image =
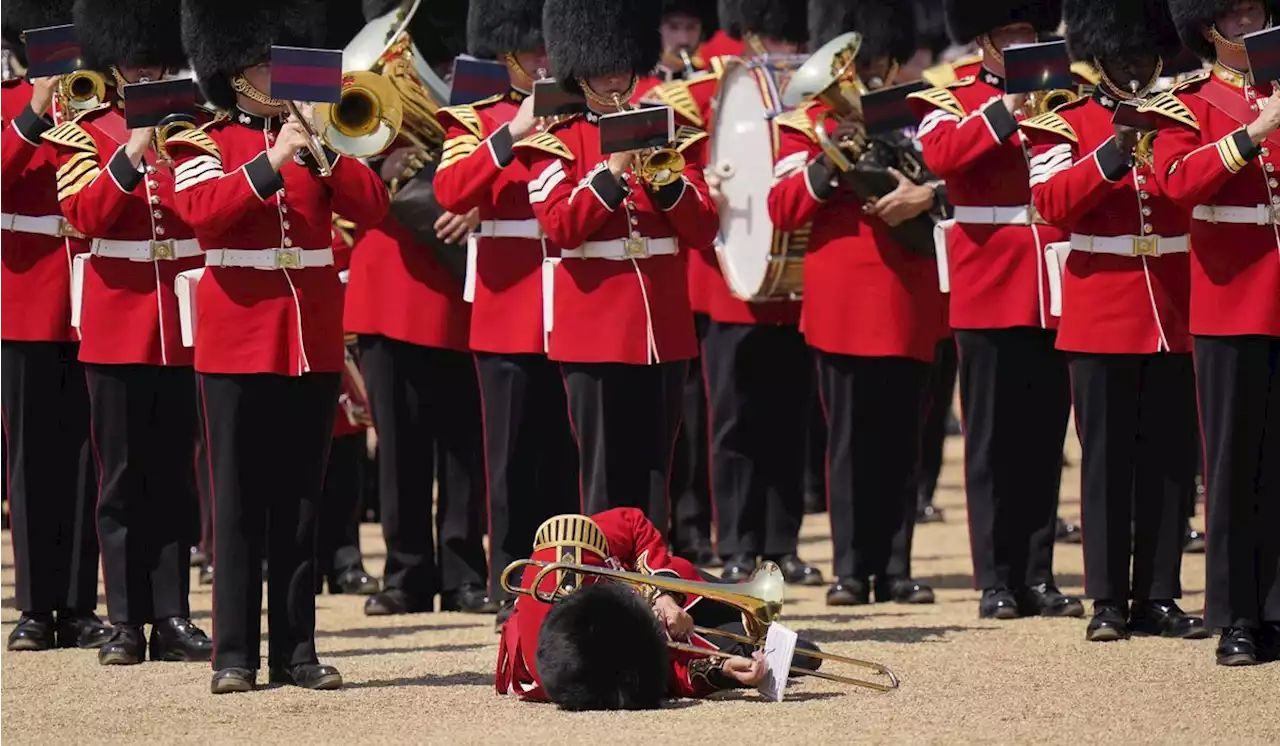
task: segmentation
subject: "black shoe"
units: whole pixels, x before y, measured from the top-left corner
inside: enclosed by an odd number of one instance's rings
[[[1113,641],[1125,639],[1129,636],[1129,627],[1126,621],[1124,608],[1111,602],[1099,600],[1094,602],[1094,613],[1086,629],[1086,637],[1088,641],[1100,642]]]
[[[379,593],[380,585],[378,579],[370,575],[361,567],[354,567],[346,570],[335,577],[328,577],[328,589],[330,594],[373,595]]]
[[[315,690],[333,690],[341,688],[343,684],[342,676],[335,667],[317,663],[307,663],[286,668],[271,667],[269,674],[269,683],[292,684],[303,688]]]
[[[1205,546],[1206,538],[1204,533],[1188,527],[1184,536],[1183,553],[1203,554],[1205,551]]]
[[[1068,617],[1082,618],[1084,614],[1084,605],[1078,598],[1064,594],[1055,586],[1044,583],[1026,588],[1018,589],[1015,594],[1021,616]]]
[[[819,586],[826,583],[819,569],[802,560],[798,555],[792,554],[774,560],[779,566],[782,572],[785,583],[794,585],[807,586]]]
[[[1234,666],[1253,665],[1259,662],[1258,649],[1255,630],[1241,627],[1227,627],[1222,630],[1220,638],[1216,651],[1216,661],[1218,665],[1227,666]]]
[[[142,663],[145,658],[146,646],[142,625],[126,625],[113,625],[111,638],[99,649],[98,657],[100,665],[134,665]]]
[[[1130,625],[1133,631],[1145,634],[1178,639],[1204,639],[1210,637],[1213,632],[1205,626],[1202,618],[1186,614],[1171,598],[1141,602],[1134,600],[1130,614]]]
[[[870,597],[871,585],[869,579],[863,578],[841,578],[830,587],[826,595],[826,605],[831,606],[846,606],[865,605],[870,603]]]
[[[1078,524],[1066,522],[1059,518],[1057,522],[1055,537],[1055,541],[1059,543],[1078,544],[1082,543],[1082,535],[1080,527]]]
[[[56,643],[55,624],[52,614],[23,614],[9,635],[7,647],[9,651],[42,651],[54,648]]]
[[[192,623],[189,618],[171,617],[153,623],[149,641],[150,659],[154,661],[189,662],[210,661],[212,657],[213,643],[203,630]]]
[[[499,603],[487,595],[486,589],[480,586],[467,584],[454,591],[446,591],[441,594],[441,611],[455,611],[474,614],[496,614],[500,607]]]
[[[222,694],[253,691],[256,687],[256,671],[243,668],[223,668],[214,672],[211,681],[211,693],[216,694]]]
[[[190,548],[190,558],[189,563],[191,567],[199,567],[210,561],[208,555],[197,547],[194,546]]]
[[[91,649],[100,648],[111,638],[111,629],[94,613],[59,612],[56,627],[57,647],[62,648],[72,648]]]
[[[427,596],[423,599],[412,598],[403,590],[396,588],[390,588],[369,597],[365,602],[364,613],[368,616],[395,615],[434,611],[433,596]]]
[[[822,493],[811,491],[806,491],[804,495],[804,513],[812,515],[815,514],[821,514],[827,512],[826,497]]]
[[[1009,620],[1021,617],[1014,594],[1009,589],[1002,587],[986,589],[982,593],[979,609],[979,618],[986,619]]]
[[[201,566],[198,581],[199,585],[213,585],[214,567],[212,563],[207,563]]]
[[[721,577],[723,581],[735,583],[745,581],[756,568],[757,564],[755,557],[743,555],[736,555],[725,559]]]
[[[910,578],[884,578],[876,577],[874,600],[879,603],[890,601],[903,604],[931,604],[935,602],[935,595],[933,589],[928,585]]]
[[[507,621],[515,611],[515,603],[516,599],[512,596],[503,601],[495,617],[494,629],[495,633],[501,633],[503,627]]]
[[[916,519],[917,524],[936,523],[944,522],[945,518],[942,510],[931,504],[918,505]]]

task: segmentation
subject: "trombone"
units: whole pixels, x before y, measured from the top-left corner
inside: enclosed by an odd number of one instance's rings
[[[647,183],[656,188],[663,187],[680,179],[686,166],[685,157],[673,148],[664,147],[662,148],[650,148],[642,151],[636,170],[637,175]],[[612,96],[613,103],[619,111],[634,111],[637,107],[624,100],[620,94],[615,92]]]
[[[695,627],[694,632],[699,635],[726,638],[760,648],[770,626],[781,614],[784,582],[780,568],[774,562],[764,562],[745,582],[733,584],[686,580],[681,578],[564,562],[551,563],[522,559],[509,564],[501,574],[500,585],[508,593],[526,595],[545,603],[551,603],[576,589],[574,581],[559,581],[550,590],[543,590],[543,582],[550,574],[559,572],[595,576],[625,583],[648,595],[660,590],[701,596],[741,610],[746,636],[711,628]],[[899,687],[899,679],[891,669],[879,663],[819,651],[797,650],[799,655],[868,668],[887,678],[888,684],[792,666],[789,673],[799,676],[811,676],[885,692]],[[668,647],[683,652],[729,659],[733,654],[669,640]],[[513,585],[510,581],[512,572],[527,567],[537,568],[538,572],[530,586]]]

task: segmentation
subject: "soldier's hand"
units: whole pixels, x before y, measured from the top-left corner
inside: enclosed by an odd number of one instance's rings
[[[862,113],[856,110],[848,116],[838,120],[835,127],[830,136],[835,142],[849,145],[856,150],[861,150],[866,136]]]
[[[622,151],[613,153],[609,156],[608,163],[608,167],[615,177],[619,178],[630,169],[634,166],[639,151]]]
[[[1272,93],[1273,95],[1259,102],[1260,110],[1258,117],[1247,126],[1247,131],[1254,143],[1258,144],[1272,133],[1280,128],[1280,95]]]
[[[745,686],[755,686],[764,680],[767,670],[763,652],[756,651],[750,659],[740,656],[734,656],[725,660],[721,671]]]
[[[1002,98],[1002,102],[1011,115],[1016,116],[1023,110],[1029,96],[1025,93],[1019,93],[1017,94],[1005,94]]]
[[[474,208],[470,211],[461,215],[450,212],[446,212],[435,222],[434,227],[438,238],[447,244],[459,243],[467,237],[469,233],[479,224],[478,209]]]
[[[523,100],[509,126],[513,141],[519,141],[528,135],[536,126],[538,122],[533,113],[533,96],[529,95]]]
[[[1118,149],[1123,153],[1131,153],[1135,148],[1141,133],[1136,128],[1120,124],[1114,124],[1114,135]]]
[[[705,180],[709,190],[710,195],[719,210],[723,212],[728,209],[728,203],[726,195],[719,189],[722,182],[721,178],[717,175],[708,171],[705,175]]]
[[[864,206],[864,214],[878,217],[890,227],[894,227],[930,209],[934,199],[934,192],[930,187],[913,183],[897,170],[890,168],[889,172],[896,178],[898,183],[894,190],[868,205]]]
[[[654,601],[653,610],[662,627],[673,640],[687,640],[693,631],[694,624],[692,618],[671,596],[661,595]]]
[[[145,127],[131,130],[129,139],[125,148],[125,153],[134,167],[139,166],[147,151],[151,148],[155,132],[155,127]]]
[[[275,141],[268,150],[268,159],[273,168],[278,171],[282,168],[285,163],[289,162],[297,151],[308,146],[310,138],[305,128],[298,122],[292,120],[285,123],[276,137]]]
[[[34,113],[41,116],[46,112],[51,104],[54,93],[61,80],[61,76],[36,77],[32,82],[33,91],[30,105]]]
[[[412,169],[421,169],[425,163],[414,146],[406,146],[391,151],[383,160],[379,168],[379,174],[383,181],[388,182],[397,178],[404,178],[407,172]]]

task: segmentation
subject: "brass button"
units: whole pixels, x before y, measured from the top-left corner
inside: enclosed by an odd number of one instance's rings
[[[286,247],[290,247],[292,246],[292,242],[290,238],[286,237],[283,241],[283,245]]]
[[[1150,223],[1144,223],[1142,229],[1144,234],[1152,232],[1153,228]]]
[[[154,174],[156,171],[155,167],[151,165],[147,165],[146,168],[146,173],[149,174]]]
[[[1144,184],[1146,180],[1146,179],[1145,175],[1141,174],[1140,174],[1136,177],[1137,179],[1137,183],[1140,184]]]
[[[1264,169],[1268,172],[1273,172],[1274,170],[1274,164],[1272,163],[1267,163],[1264,165]]]
[[[283,220],[285,221],[282,221],[282,228],[286,230],[290,229],[290,224],[287,220]]]
[[[150,203],[155,205],[160,203],[160,197],[157,195],[152,195],[150,198]]]
[[[1149,198],[1149,193],[1145,191],[1140,191],[1139,196],[1141,200],[1145,200]]]
[[[156,225],[154,231],[156,235],[165,235],[165,230],[162,225]]]
[[[163,213],[159,210],[154,210],[152,214],[154,218],[159,219],[163,217]]]
[[[1260,153],[1263,156],[1268,156],[1270,152],[1268,147],[1265,147],[1261,148]]]
[[[146,184],[148,188],[153,190],[158,188],[158,183],[153,180],[147,180]]]
[[[1280,205],[1280,195],[1272,195],[1271,200],[1272,204]]]
[[[1280,181],[1278,181],[1274,178],[1270,178],[1268,182],[1269,187],[1273,189],[1280,187]]]
[[[1151,212],[1151,208],[1143,206],[1142,210],[1142,214],[1145,216],[1150,216]]]
[[[286,203],[280,202],[279,209],[281,213],[288,213],[288,208]],[[278,193],[283,197],[283,189]]]

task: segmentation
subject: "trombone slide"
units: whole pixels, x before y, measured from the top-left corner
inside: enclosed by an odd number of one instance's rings
[[[308,149],[315,161],[320,175],[326,177],[331,175],[332,166],[325,155],[323,145],[312,123],[302,115],[295,102],[291,101],[286,101],[287,108],[291,116],[301,124],[309,136]]]

